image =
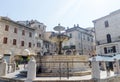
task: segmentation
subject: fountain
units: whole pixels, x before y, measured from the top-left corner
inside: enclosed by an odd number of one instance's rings
[[[79,74],[78,72],[82,71],[86,71],[87,69],[88,64],[86,62],[88,59],[88,57],[84,55],[63,55],[62,48],[62,43],[69,40],[71,38],[68,36],[63,34],[62,31],[66,30],[65,29],[64,27],[59,24],[57,25],[59,26],[55,26],[54,29],[54,30],[58,32],[51,34],[50,38],[51,42],[55,42],[57,45],[56,54],[58,55],[49,55],[43,56],[41,57],[40,55],[40,63],[38,60],[37,67],[38,68],[40,68],[36,70],[40,72],[37,72],[37,76],[61,76],[59,77],[63,76],[76,75],[80,75]],[[76,73],[77,71],[77,74]]]
[[[55,50],[57,50],[56,54],[58,55],[44,55],[46,56],[39,55],[36,57],[37,65],[37,71],[36,75],[37,77],[42,76],[58,76],[60,77],[65,76],[69,77],[70,76],[82,75],[86,74],[90,74],[90,72],[84,72],[83,74],[83,71],[87,71],[89,67],[88,66],[88,56],[84,55],[68,55],[64,54],[63,56],[62,47],[62,43],[69,40],[71,38],[68,36],[63,34],[62,31],[66,30],[65,29],[64,27],[59,24],[59,25],[54,27],[54,30],[58,32],[57,33],[51,34],[50,39],[51,41],[56,43],[57,45],[57,49]]]
[[[58,31],[58,33],[52,34],[50,37],[50,38],[52,42],[56,42],[58,45],[57,44],[58,48],[57,47],[58,51],[57,54],[59,55],[63,54],[62,51],[62,42],[67,41],[71,38],[70,37],[66,35],[65,35],[62,33],[60,32],[65,30],[65,29],[62,25],[61,27],[59,23],[57,27],[56,25],[54,28],[55,31]]]

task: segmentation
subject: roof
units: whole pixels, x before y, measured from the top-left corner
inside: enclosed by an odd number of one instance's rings
[[[25,27],[32,30],[36,30],[34,29],[29,27],[19,23],[14,21],[7,17],[2,17],[1,15],[0,19],[3,20],[14,23],[15,24],[20,26]]]
[[[88,31],[88,30],[78,26],[70,28],[69,28],[65,31],[71,31],[75,30],[80,29],[87,31]]]
[[[100,18],[96,19],[92,21],[94,23],[99,20],[103,19],[112,15],[120,14],[120,9],[117,10],[112,12],[107,15]]]
[[[81,32],[85,34],[91,35],[92,37],[92,34],[88,32],[90,32],[90,30],[77,26],[75,27],[69,28],[65,31],[68,32],[77,31]],[[84,31],[81,31],[82,30]],[[92,31],[91,30],[91,32],[92,32]]]

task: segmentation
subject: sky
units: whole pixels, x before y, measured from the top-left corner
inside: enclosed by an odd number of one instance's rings
[[[101,17],[105,16],[114,11],[120,9],[120,0],[1,0],[0,3],[0,16],[6,16],[10,18],[15,21],[30,20],[37,20],[42,23],[43,23],[47,26],[46,30],[49,31],[54,30],[52,29],[60,23],[62,27],[63,26],[67,28],[68,27],[70,28],[74,26],[74,24],[79,24],[80,27],[85,28],[90,27],[94,27],[92,21]]]

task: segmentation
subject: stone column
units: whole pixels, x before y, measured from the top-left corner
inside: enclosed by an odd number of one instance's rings
[[[3,60],[1,64],[0,65],[0,76],[5,76],[7,73],[8,68],[8,64],[7,64],[6,60]]]
[[[104,61],[102,62],[101,62],[103,70],[106,70],[106,62]]]
[[[100,71],[99,62],[95,60],[97,59],[95,58],[93,58],[92,61],[92,79],[100,79]]]
[[[114,70],[114,74],[120,74],[119,61],[115,59],[113,66]]]
[[[36,61],[34,57],[31,57],[30,61],[28,63],[27,76],[27,80],[24,82],[32,82],[36,77]]]
[[[16,62],[14,62],[13,65],[13,72],[17,71],[16,70]]]

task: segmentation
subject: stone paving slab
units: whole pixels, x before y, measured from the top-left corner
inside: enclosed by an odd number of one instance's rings
[[[37,77],[34,82],[94,82],[92,81],[91,80],[91,75],[87,75],[83,76],[75,76],[69,77],[69,79],[66,77],[60,77],[62,78],[58,77]],[[7,74],[7,75],[2,77],[2,78],[11,79],[12,80],[13,79],[14,80],[15,79],[23,81],[27,79],[25,78],[24,78],[16,76],[18,74],[19,74],[20,71],[23,70],[23,65],[21,65],[20,68],[20,70],[15,71],[17,72]],[[101,75],[101,79],[109,78],[113,76],[114,76],[114,72],[112,71],[111,70],[110,75],[111,76],[107,77],[106,71],[102,71],[99,73],[101,73],[100,77]],[[13,81],[16,82],[18,81]],[[1,82],[1,81],[0,80],[0,82]],[[8,80],[8,82],[9,82],[9,81]]]
[[[58,77],[37,77],[35,80],[35,82],[40,81],[74,81],[72,82],[76,81],[85,80],[88,80],[86,81],[91,80],[91,75],[88,75],[84,76],[77,76],[69,77],[69,79],[66,77],[60,77],[62,78]],[[18,73],[16,72],[17,73],[13,73],[6,75],[8,76],[3,76],[3,78],[7,78],[10,79],[14,78],[15,79],[26,80],[26,78],[20,78],[18,77],[17,79],[17,76],[14,76]],[[101,71],[101,79],[107,78],[105,77],[109,78],[113,76],[114,76],[113,72],[111,72],[111,76],[107,77],[107,74],[106,76],[106,71]]]

